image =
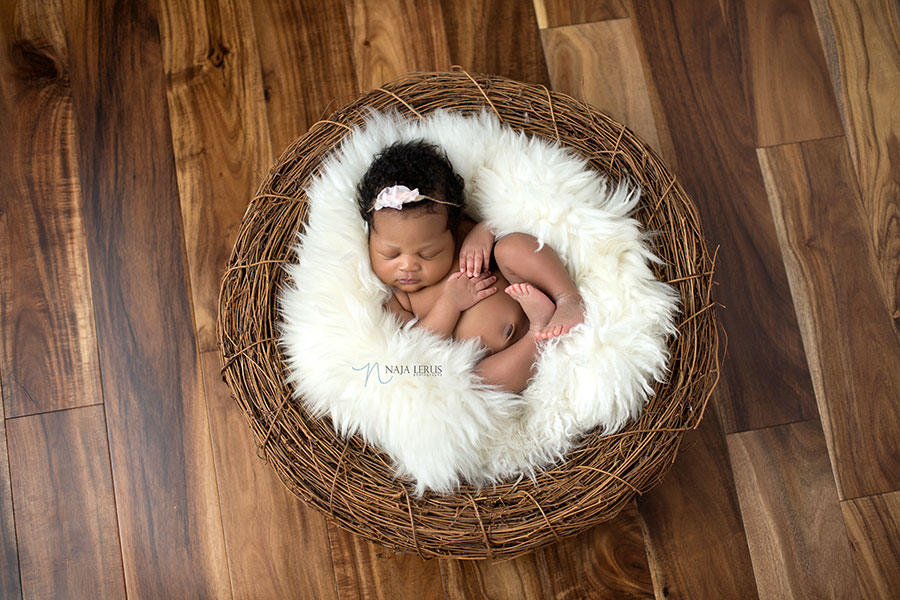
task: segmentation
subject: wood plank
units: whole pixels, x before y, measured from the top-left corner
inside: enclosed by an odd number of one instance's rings
[[[354,98],[358,92],[346,12],[343,3],[330,0],[274,0],[265,2],[252,2],[253,16],[263,75],[264,93],[268,108],[271,145],[277,157],[296,138],[304,133],[314,123]]]
[[[155,598],[206,597],[226,598],[231,595],[198,353],[193,329],[183,237],[156,14],[143,4],[131,5],[127,11],[115,2],[68,0],[64,3],[71,69],[71,82],[80,148],[86,232],[113,472],[128,596]]]
[[[754,150],[754,143],[743,91],[719,6],[710,2],[674,2],[670,0],[634,0],[631,10],[646,72],[655,85],[679,163],[677,177],[698,208],[711,248],[719,246],[717,272],[717,300],[728,308],[718,314],[729,337],[729,358],[723,366],[721,409],[726,433],[809,419],[816,416],[815,400],[790,292],[765,191]]]
[[[395,554],[381,548],[353,534],[337,528],[331,528],[332,551],[338,597],[342,600],[354,599],[367,600],[444,600],[441,574],[437,561],[423,559],[413,554]]]
[[[550,85],[544,55],[541,50],[540,35],[533,7],[525,2],[510,2],[502,0],[441,0],[442,9],[451,61],[474,73],[487,73],[535,84]]]
[[[103,406],[93,406],[7,420],[11,480],[16,507],[15,512],[23,595],[27,598],[119,598],[126,596],[112,485]]]
[[[219,286],[241,219],[249,201],[272,162],[264,97],[251,10],[247,0],[209,0],[202,2],[160,1],[160,31],[170,120],[198,340],[200,352],[216,349],[215,335]]]
[[[6,124],[0,129],[0,144],[6,156],[0,163],[0,240],[0,328],[0,369],[4,377],[3,398],[8,418],[100,402],[99,368],[82,220],[76,138],[68,78],[68,57],[58,4],[17,3],[5,0],[0,5],[0,111]]]
[[[416,70],[449,70],[450,59],[439,0],[416,2],[409,0],[346,0],[350,45],[354,55],[357,89],[365,92],[405,73]],[[331,547],[339,598],[413,598],[417,600],[444,598],[438,561],[426,561],[415,555],[393,554],[333,525],[330,529]]]
[[[493,563],[489,561],[441,561],[444,584],[448,599],[473,599],[588,598],[652,598],[654,593],[639,516],[634,505],[630,505],[615,518],[578,535],[515,559]]]
[[[900,591],[900,505],[900,491],[886,494],[848,500],[841,503],[842,512],[853,551],[854,561],[863,598],[875,600],[896,597]]]
[[[415,7],[405,2],[380,3],[348,2],[346,13],[337,3],[306,0],[300,3],[280,2],[270,5],[254,2],[254,16],[259,40],[272,143],[277,152],[327,112],[353,99],[359,89],[367,90],[409,70],[439,68],[430,57],[437,52],[444,57],[440,68],[449,68],[443,28],[426,20],[435,16],[440,24],[439,6],[434,2],[424,5],[422,14],[416,14]],[[307,546],[315,549],[316,567],[306,576],[311,580],[305,584],[324,590],[328,580],[336,581],[338,597],[356,597],[360,593],[392,595],[408,588],[418,596],[421,589],[410,577],[433,582],[440,588],[440,575],[437,563],[412,557],[383,560],[384,551],[332,525],[327,526],[334,569],[326,572],[321,518],[311,508],[297,507],[292,519],[309,539]],[[414,28],[417,44],[407,44],[406,27]],[[362,67],[353,63],[354,54],[371,61]],[[289,511],[285,499],[277,510]],[[273,502],[282,502],[273,490]],[[309,81],[317,81],[316,87],[308,85]],[[383,589],[385,582],[396,582]],[[376,72],[365,71],[371,66]]]
[[[641,528],[640,516],[633,504],[623,510],[617,517],[586,532],[538,551],[538,556],[542,563],[542,575],[552,598],[654,598],[654,589],[648,562],[647,550]]]
[[[533,0],[534,9],[539,26],[542,29],[616,19],[629,17],[627,2],[623,0]]]
[[[346,0],[349,28],[358,88],[364,92],[377,87],[403,74],[413,71],[448,71],[451,63],[440,0]]]
[[[660,484],[637,500],[648,550],[649,562],[657,598],[753,598],[758,596],[746,536],[734,485],[734,476],[727,458],[727,448],[717,413],[716,399],[722,393],[717,391],[711,399],[698,429],[686,433],[671,471]]]
[[[820,422],[813,420],[771,428],[729,435],[727,442],[746,533],[760,598],[859,598],[860,594],[852,564],[850,547],[841,512]]]
[[[668,159],[675,155],[667,135],[663,129],[665,145],[661,141],[638,50],[629,18],[550,29],[542,31],[542,39],[549,69],[553,90],[565,93],[594,106],[630,128],[645,140],[649,145]]]
[[[853,176],[852,162],[843,137],[759,150],[759,156],[802,323],[804,337],[840,498],[845,499],[900,489],[900,463],[897,459],[897,441],[900,437],[900,415],[897,411],[897,393],[900,388],[900,340],[892,328],[891,314],[880,291],[877,254],[868,235],[867,218]]]
[[[646,561],[646,552],[635,513],[626,511],[619,519],[526,557],[502,563],[441,561],[445,589],[448,597],[532,598],[543,597],[598,597],[626,595],[652,595],[652,586]],[[452,60],[467,69],[498,74],[514,79],[547,85],[550,81],[535,20],[531,11],[519,3],[447,0],[442,3]],[[594,74],[587,71],[586,76],[593,80]]]
[[[14,518],[9,467],[6,425],[3,403],[0,403],[0,595],[4,598],[21,598],[22,594],[18,555],[18,546]],[[0,391],[2,391],[2,382],[0,382]]]
[[[488,560],[472,561],[441,560],[441,570],[446,600],[524,600],[550,597],[544,561],[538,558],[535,552],[512,560],[493,562]]]
[[[757,146],[767,146],[842,135],[843,130],[813,14],[808,0],[720,0],[742,70],[743,85],[746,92]]]
[[[883,294],[894,318],[896,327],[900,328],[900,179],[897,175],[900,171],[900,123],[897,119],[897,99],[900,95],[900,10],[895,0],[860,1],[811,0],[828,61],[861,191],[869,234],[872,238],[879,263]]]
[[[314,598],[324,600],[336,598],[334,575],[326,520],[319,513],[307,507],[286,489],[270,466],[258,458],[256,446],[245,416],[233,400],[220,375],[221,355],[216,351],[201,354],[209,408],[210,422],[230,574],[235,598]]]

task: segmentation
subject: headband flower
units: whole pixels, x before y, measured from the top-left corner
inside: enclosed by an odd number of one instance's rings
[[[391,187],[385,188],[377,195],[373,210],[376,211],[387,207],[398,210],[402,210],[402,205],[406,203],[414,202],[422,198],[419,194],[418,188],[411,190],[407,187],[402,185],[396,185]]]

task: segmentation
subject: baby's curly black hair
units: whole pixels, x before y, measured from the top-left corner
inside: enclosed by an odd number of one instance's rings
[[[398,142],[387,147],[376,156],[357,187],[357,201],[361,215],[372,231],[374,211],[370,210],[379,192],[388,186],[403,185],[411,189],[418,189],[420,194],[433,197],[450,204],[441,204],[427,199],[404,205],[403,210],[422,210],[435,213],[446,209],[448,229],[455,234],[463,214],[464,202],[464,181],[454,170],[444,151],[434,145],[421,140],[408,142]]]

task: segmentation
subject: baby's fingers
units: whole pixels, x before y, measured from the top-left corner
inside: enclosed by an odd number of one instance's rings
[[[481,259],[477,258],[478,250],[474,251],[470,251],[467,256],[467,273],[469,277],[479,274],[475,269],[475,265],[477,261],[480,265],[480,260]]]
[[[474,266],[473,273],[480,273],[484,267],[486,271],[487,263],[487,259],[485,254],[483,250],[478,250],[475,254],[475,262]]]
[[[491,276],[486,276],[482,278],[475,283],[476,290],[482,290],[492,284],[497,280],[496,276],[490,275]]]
[[[498,288],[492,287],[481,290],[476,293],[476,302],[480,301],[496,293]]]

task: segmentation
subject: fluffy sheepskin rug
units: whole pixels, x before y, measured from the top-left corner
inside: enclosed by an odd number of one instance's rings
[[[478,486],[522,475],[533,477],[536,470],[562,459],[584,433],[598,426],[610,434],[638,415],[652,390],[652,380],[663,381],[668,357],[666,341],[674,333],[678,298],[673,288],[655,279],[647,263],[655,260],[637,221],[629,217],[639,198],[639,191],[624,184],[613,186],[572,152],[509,129],[488,112],[469,117],[442,111],[422,120],[402,122],[397,115],[371,114],[364,128],[353,133],[326,161],[319,176],[308,189],[309,221],[296,246],[297,264],[288,265],[289,285],[280,298],[282,346],[288,361],[289,382],[309,412],[317,416],[330,414],[341,435],[358,434],[393,457],[397,472],[414,478],[417,491],[452,492],[463,480]],[[472,216],[489,224],[499,235],[525,231],[554,248],[564,261],[586,303],[586,321],[569,334],[545,343],[538,357],[536,374],[521,396],[486,385],[473,372],[484,352],[477,340],[447,340],[420,328],[404,327],[383,307],[391,292],[372,272],[368,257],[366,228],[355,203],[355,187],[376,154],[395,140],[425,139],[442,147],[466,183],[467,205]]]

